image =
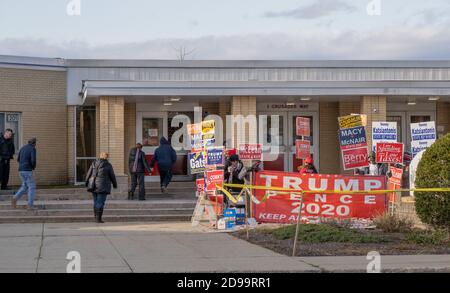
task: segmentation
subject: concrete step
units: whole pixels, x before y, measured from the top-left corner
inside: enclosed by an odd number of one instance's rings
[[[39,216],[91,216],[93,213],[93,209],[92,207],[89,209],[52,209],[29,211],[25,209],[7,210],[0,210],[0,217],[16,217]],[[192,208],[177,208],[155,209],[117,209],[105,208],[104,215],[110,216],[135,215],[133,216],[142,215],[160,215],[183,214],[192,214],[194,210],[193,206]]]
[[[93,216],[92,214],[88,216],[86,215],[78,216],[28,216],[18,217],[14,216],[10,217],[6,216],[4,217],[0,217],[0,224],[13,223],[62,223],[85,222],[94,222]],[[147,215],[105,215],[102,219],[106,222],[177,222],[190,221],[193,213],[185,214]]]
[[[121,221],[125,222],[146,221],[189,221],[194,211],[196,202],[195,199],[185,200],[161,199],[154,199],[145,201],[111,200],[106,202],[104,214],[105,219],[112,222]],[[36,201],[35,205],[38,209],[34,211],[27,211],[26,202],[20,201],[16,209],[13,210],[9,202],[4,202],[0,203],[0,223],[28,223],[51,222],[91,222],[93,218],[93,204],[92,200],[71,200],[67,201]]]

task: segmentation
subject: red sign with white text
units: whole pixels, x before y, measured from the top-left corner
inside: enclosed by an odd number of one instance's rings
[[[296,135],[299,136],[310,136],[310,118],[302,117],[296,117]]]
[[[198,192],[200,193],[204,191],[205,185],[205,179],[203,178],[198,178],[200,179],[196,179],[196,183],[197,191]]]
[[[310,142],[306,140],[296,140],[296,158],[299,159],[304,159],[310,156]]]
[[[224,171],[222,170],[209,170],[207,171],[206,172],[206,177],[205,182],[206,180],[206,186],[205,190],[208,191],[212,191],[216,190],[216,184],[223,184],[224,176]]]
[[[344,167],[344,170],[346,170],[363,167],[367,167],[368,165],[368,148],[366,147],[361,147],[363,148],[359,148],[342,150],[342,155]]]
[[[390,170],[392,175],[389,179],[388,181],[393,184],[397,185],[401,185],[402,181],[403,169],[400,168],[390,167]]]
[[[240,160],[261,160],[262,156],[262,149],[261,144],[240,144],[239,147],[239,156]]]
[[[301,212],[302,219],[316,219],[321,217],[334,218],[372,218],[385,212],[387,207],[387,199],[386,194],[324,194],[319,191],[304,194],[303,206]],[[300,190],[338,190],[347,191],[370,190],[384,190],[386,186],[385,176],[357,176],[335,175],[309,174],[290,173],[275,171],[261,171],[256,173],[255,184],[258,185]],[[268,193],[268,197],[267,201],[254,205],[255,217],[258,222],[275,223],[296,223],[300,206],[300,193],[298,192],[277,195],[277,191],[263,190],[255,190],[255,196],[260,200]]]
[[[403,144],[401,143],[380,142],[376,144],[376,162],[379,163],[394,163],[403,164]]]

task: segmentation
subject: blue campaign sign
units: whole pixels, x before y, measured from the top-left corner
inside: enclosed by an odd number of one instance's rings
[[[204,172],[205,168],[205,159],[204,152],[200,151],[201,152],[195,152],[189,153],[189,162],[190,166],[191,174],[202,173]]]
[[[223,156],[224,151],[223,147],[219,147],[215,148],[208,148],[206,151],[206,157],[207,157],[206,161],[207,165],[223,165],[224,155]]]
[[[359,127],[348,128],[339,130],[339,136],[340,144],[342,149],[346,149],[359,147],[366,146],[367,144],[366,135],[364,126],[357,126]]]

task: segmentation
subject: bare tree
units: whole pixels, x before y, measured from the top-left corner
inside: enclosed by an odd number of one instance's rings
[[[179,47],[172,46],[176,53],[176,58],[177,60],[182,61],[188,59],[188,56],[192,55],[195,51],[195,48],[190,50],[187,47],[183,46],[177,46]]]

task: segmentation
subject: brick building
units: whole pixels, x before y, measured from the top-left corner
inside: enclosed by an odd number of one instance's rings
[[[450,131],[450,61],[174,61],[152,60],[72,60],[9,56],[0,56],[0,128],[14,128],[17,149],[32,135],[38,138],[38,160],[37,176],[38,184],[70,184],[81,182],[90,163],[100,151],[107,151],[124,188],[127,183],[127,155],[129,148],[139,141],[144,143],[146,152],[151,155],[158,143],[158,138],[163,135],[170,138],[186,123],[195,121],[197,108],[201,118],[224,118],[228,115],[255,115],[259,122],[257,127],[245,124],[232,127],[225,123],[221,132],[225,140],[227,131],[234,130],[227,143],[234,146],[247,139],[257,140],[266,137],[272,123],[270,115],[279,115],[280,154],[275,161],[265,162],[265,168],[289,171],[295,170],[300,161],[295,159],[295,117],[301,116],[310,118],[312,129],[312,154],[321,173],[337,174],[342,172],[337,133],[337,117],[354,113],[366,114],[368,126],[373,121],[397,121],[400,139],[409,150],[409,123],[435,120],[439,137]],[[187,151],[180,149],[177,163],[174,169],[175,180],[193,180],[187,162]],[[17,166],[14,162],[11,183],[18,184]],[[157,180],[152,176],[147,176],[147,181]],[[370,140],[370,128],[366,130]],[[185,121],[179,121],[180,114]]]

